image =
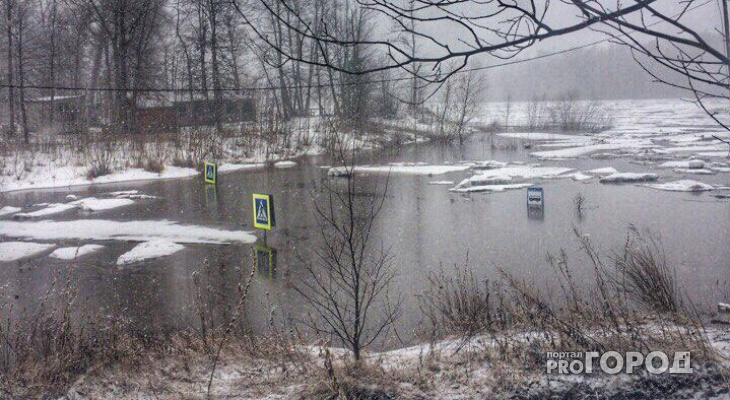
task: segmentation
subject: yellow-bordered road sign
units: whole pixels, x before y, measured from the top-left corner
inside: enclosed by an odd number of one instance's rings
[[[204,165],[204,179],[206,183],[215,184],[216,184],[217,176],[217,166],[215,163],[209,162],[205,162]]]
[[[273,196],[266,194],[253,194],[253,213],[254,227],[256,228],[268,230],[275,226],[275,220]]]

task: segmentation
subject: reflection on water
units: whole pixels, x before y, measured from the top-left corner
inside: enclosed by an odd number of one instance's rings
[[[134,189],[159,197],[114,210],[85,215],[70,213],[55,215],[56,220],[83,218],[126,220],[170,220],[227,229],[253,231],[252,193],[271,193],[276,197],[277,227],[267,234],[265,245],[259,231],[259,245],[187,245],[184,250],[167,257],[123,267],[116,266],[116,257],[132,248],[135,243],[107,242],[103,251],[70,263],[45,257],[3,264],[0,273],[6,305],[12,305],[16,316],[36,309],[59,272],[70,273],[78,283],[79,304],[88,310],[127,319],[144,329],[199,327],[204,323],[214,325],[228,318],[252,269],[257,270],[246,304],[246,323],[255,330],[266,330],[272,307],[280,314],[295,319],[306,314],[306,307],[291,285],[304,278],[299,258],[313,257],[321,239],[313,206],[324,194],[322,183],[329,178],[320,166],[332,164],[326,157],[300,160],[297,168],[233,172],[219,175],[217,185],[206,185],[197,179],[139,183],[75,189],[74,195],[91,196],[113,190]],[[629,225],[647,228],[661,237],[669,261],[676,266],[679,283],[693,301],[708,310],[727,297],[730,257],[730,204],[707,195],[661,192],[633,185],[605,185],[595,182],[577,182],[567,178],[537,182],[550,197],[543,207],[526,207],[526,189],[489,194],[458,195],[430,182],[437,180],[459,181],[469,176],[468,172],[436,176],[391,176],[385,205],[372,234],[387,247],[393,247],[398,275],[394,290],[405,295],[400,333],[405,340],[421,321],[416,295],[427,289],[429,273],[444,265],[461,264],[468,251],[470,264],[479,277],[497,279],[499,267],[549,290],[558,284],[545,260],[546,253],[565,250],[575,270],[575,281],[591,282],[591,272],[578,250],[574,228],[591,237],[605,255],[623,245]],[[371,153],[361,155],[360,164],[381,164],[401,161],[439,163],[473,160],[529,161],[525,148],[512,139],[479,136],[466,146],[418,145],[394,155]],[[623,159],[604,160],[583,159],[542,163],[585,170],[610,166],[622,171],[641,172],[648,169]],[[22,205],[43,202],[63,202],[68,190],[7,194],[0,199],[3,204]],[[366,195],[384,176],[362,176],[362,193]],[[574,199],[579,192],[591,206],[576,216]],[[707,183],[728,185],[727,173],[702,178]],[[81,244],[70,240],[64,246]]]

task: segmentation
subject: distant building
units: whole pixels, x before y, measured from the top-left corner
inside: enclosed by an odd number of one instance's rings
[[[137,124],[142,131],[149,133],[174,132],[183,127],[212,126],[216,124],[215,115],[213,111],[214,103],[212,99],[207,100],[198,95],[192,100],[169,100],[174,98],[173,94],[161,93],[155,93],[143,98],[138,98],[135,112]],[[220,106],[220,117],[223,124],[253,121],[256,115],[256,109],[254,99],[222,99]]]
[[[28,115],[28,130],[41,134],[52,134],[81,133],[85,132],[88,127],[86,109],[86,95],[73,95],[35,98],[26,101],[26,108]]]

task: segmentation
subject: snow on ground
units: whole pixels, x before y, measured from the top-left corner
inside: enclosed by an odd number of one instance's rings
[[[0,262],[7,262],[14,261],[41,253],[55,247],[53,244],[49,244],[25,242],[0,242]]]
[[[0,216],[1,216],[12,214],[21,211],[21,208],[19,207],[5,206],[1,208],[0,209]]]
[[[64,260],[72,260],[79,257],[92,253],[99,250],[105,246],[99,245],[89,244],[87,245],[72,247],[66,247],[57,249],[52,252],[48,257]]]
[[[49,220],[35,221],[0,221],[0,235],[7,237],[43,240],[58,240],[69,239],[102,241],[107,240],[138,241],[149,241],[157,239],[164,239],[177,243],[201,243],[216,244],[239,243],[254,243],[257,239],[251,232],[241,231],[231,231],[195,225],[182,225],[175,221],[161,220],[129,221],[124,222],[107,220],[84,219],[71,221],[53,221]]]
[[[297,163],[293,161],[280,161],[275,163],[274,162],[274,167],[277,168],[281,169],[290,168],[297,166]]]
[[[373,166],[337,167],[330,168],[328,171],[328,176],[347,176],[353,173],[386,173],[409,175],[423,175],[427,176],[447,174],[453,172],[459,172],[468,170],[472,167],[468,165],[428,165],[409,163],[396,163],[385,166]]]
[[[64,212],[68,210],[77,208],[77,205],[71,204],[58,203],[56,204],[49,204],[39,210],[31,212],[22,213],[18,213],[13,216],[16,218],[34,218],[43,217],[60,213]]]
[[[173,254],[184,249],[184,246],[168,240],[157,239],[141,243],[131,250],[121,255],[117,261],[117,265],[123,265],[150,259],[157,258]]]
[[[658,175],[653,173],[615,173],[599,179],[601,183],[624,183],[645,182],[654,181],[658,179]]]
[[[520,183],[516,184],[492,185],[467,186],[463,187],[457,187],[449,189],[449,191],[454,192],[460,193],[481,192],[501,192],[507,190],[511,190],[525,188],[533,185],[533,183]]]
[[[195,176],[200,173],[196,169],[168,166],[160,173],[150,172],[142,169],[134,168],[91,179],[86,178],[86,168],[49,165],[45,167],[37,167],[21,180],[12,179],[8,177],[0,178],[0,192],[7,192],[31,189],[56,188],[100,184],[163,179],[175,179]]]
[[[669,191],[691,192],[708,191],[717,189],[714,186],[700,182],[692,180],[680,180],[678,181],[670,182],[658,184],[647,184],[643,185],[643,186],[655,189]]]
[[[71,202],[70,204],[75,205],[85,211],[99,211],[112,209],[129,205],[134,204],[133,200],[124,198],[104,199],[100,199],[92,197]]]

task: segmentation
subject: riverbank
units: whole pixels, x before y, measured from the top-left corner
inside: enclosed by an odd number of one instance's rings
[[[640,399],[676,399],[693,398],[722,399],[730,396],[730,330],[711,328],[706,333],[708,342],[716,353],[716,359],[701,358],[694,361],[694,373],[675,375],[654,375],[638,370],[631,374],[612,375],[601,373],[570,375],[546,374],[541,365],[527,366],[527,360],[535,361],[527,338],[540,336],[536,333],[522,332],[476,337],[469,340],[451,339],[387,352],[371,353],[358,365],[351,363],[348,352],[339,349],[320,347],[288,347],[272,340],[243,341],[231,343],[221,357],[212,376],[211,355],[172,347],[168,355],[149,354],[132,365],[117,364],[88,372],[75,381],[56,398],[74,400],[109,399],[255,399],[266,400],[339,398],[346,399],[583,399],[623,398]]]
[[[151,135],[105,136],[99,133],[46,137],[34,137],[30,144],[0,144],[0,193],[26,190],[57,189],[128,182],[190,178],[200,175],[204,160],[219,163],[218,173],[269,167],[284,168],[291,167],[297,158],[335,152],[342,149],[352,148],[362,150],[385,148],[393,150],[418,140],[427,128],[419,125],[414,128],[407,120],[388,123],[372,122],[367,129],[356,133],[341,127],[336,121],[313,117],[296,119],[279,131],[265,134],[246,126],[230,127],[222,133],[215,132],[213,128],[201,128],[184,131],[174,135]]]

